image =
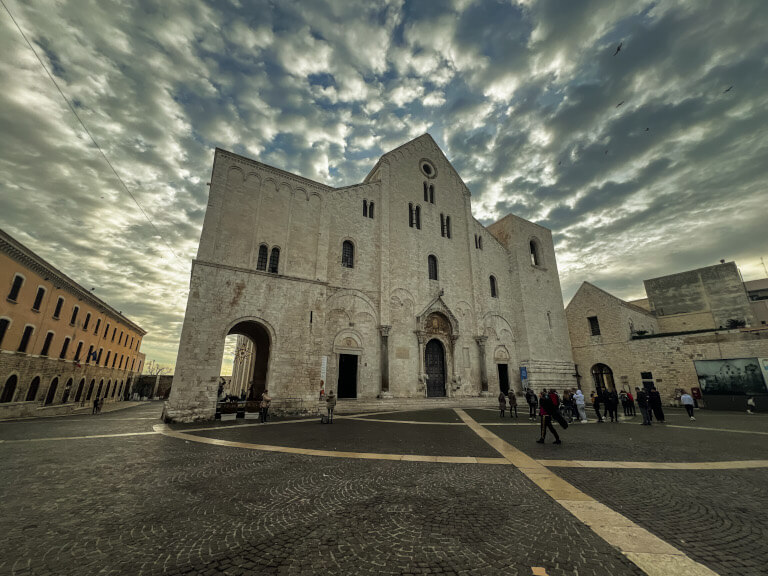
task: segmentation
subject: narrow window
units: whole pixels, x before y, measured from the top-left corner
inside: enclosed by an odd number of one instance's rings
[[[445,219],[444,214],[440,213],[441,229],[441,236],[445,238],[446,232]]]
[[[496,298],[498,297],[496,280],[495,276],[491,275],[490,278],[490,287],[491,297]]]
[[[46,291],[44,287],[38,287],[37,293],[32,307],[32,310],[36,311],[40,311],[41,304]]]
[[[103,348],[100,348],[97,356],[95,364],[98,366],[100,364],[103,351]]]
[[[135,358],[134,357],[131,361],[131,371],[133,371],[134,366],[135,362]]]
[[[446,216],[446,234],[447,238],[451,239],[451,225],[450,216]]]
[[[257,263],[257,270],[261,270],[265,271],[267,266],[268,254],[268,248],[266,244],[261,244],[259,248]]]
[[[77,317],[79,312],[79,308],[78,306],[74,306],[70,322],[70,325],[75,325]]]
[[[433,204],[435,203],[435,194],[434,185],[430,184],[429,187],[429,202]]]
[[[91,314],[87,312],[86,317],[83,326],[83,330],[87,330],[90,322],[91,316]]]
[[[93,379],[92,379],[89,385],[88,392],[87,390],[86,400],[90,400],[92,396],[95,384],[95,380]]]
[[[64,302],[64,298],[60,297],[59,297],[57,301],[57,302],[53,316],[53,318],[58,319],[60,316],[61,310]]]
[[[354,268],[354,247],[352,243],[348,240],[343,242],[342,249],[342,266],[348,268]]]
[[[121,355],[120,360],[118,364],[118,369],[122,369],[122,365],[124,357],[124,355]]]
[[[114,368],[117,360],[117,353],[116,353],[112,361],[111,368]]]
[[[1,347],[6,333],[10,325],[10,320],[6,318],[0,318],[0,347]]]
[[[104,334],[104,338],[107,338],[108,336],[109,329],[111,324],[107,323]]]
[[[79,340],[78,346],[77,346],[74,358],[75,361],[79,361],[80,355],[82,351],[83,342]]]
[[[415,222],[416,228],[420,230],[421,228],[421,213],[420,206],[417,205],[415,208]]]
[[[49,331],[46,335],[40,354],[42,356],[48,356],[49,349],[52,342],[53,336],[54,338],[54,333]]]
[[[113,328],[113,332],[111,340],[111,342],[114,342],[116,335],[116,328],[117,327]]]
[[[20,290],[24,282],[24,278],[20,275],[16,274],[14,277],[11,289],[8,295],[7,299],[14,302],[16,301]]]
[[[476,233],[474,236],[475,249],[476,248],[477,250],[478,246],[478,237]]]
[[[59,358],[63,360],[66,356],[66,355],[70,341],[70,338],[66,337],[64,341],[60,354]]]
[[[270,259],[269,264],[269,272],[277,275],[279,266],[279,259],[280,251],[278,247],[273,247],[271,251]]]
[[[482,250],[483,248],[483,240],[482,236],[480,236],[478,237],[479,249]]]
[[[37,397],[37,394],[39,390],[40,381],[40,377],[36,376],[32,381],[28,390],[25,400],[28,401],[35,401]]]
[[[100,326],[101,319],[99,317],[95,326],[94,333],[94,335],[97,334]]]
[[[25,353],[29,343],[31,337],[34,330],[34,326],[27,325],[24,329],[24,331],[17,351],[20,352]]]
[[[118,343],[119,346],[120,344],[121,346],[124,333],[125,332],[121,331]],[[127,336],[126,338],[126,344],[127,342]]]
[[[588,318],[591,335],[595,336],[601,334],[598,320],[597,316],[588,317]]]
[[[86,363],[90,363],[93,353],[93,345],[90,345],[88,351],[86,358]]]
[[[367,200],[364,199],[363,202],[363,215],[364,217],[368,217],[368,204]]]
[[[548,324],[550,331],[552,328],[551,314],[548,310],[547,315]]]
[[[368,217],[371,219],[375,218],[374,217],[374,202],[370,202],[369,207]]]
[[[414,211],[413,204],[409,202],[409,227],[414,227]]]
[[[106,357],[105,356],[104,366],[106,367],[108,365],[110,356],[111,355],[111,351],[108,351]]]
[[[110,379],[107,383],[106,390],[105,388],[104,394],[104,398],[107,398],[109,395],[111,385],[111,381]]]
[[[85,383],[85,379],[81,379],[78,386],[74,401],[76,403],[80,402],[81,400],[84,389]]]
[[[531,264],[535,266],[540,266],[540,258],[537,241],[531,239],[530,244],[530,252]]]
[[[424,202],[429,202],[428,188],[428,184],[425,180],[423,183],[423,198]]]
[[[428,271],[430,280],[438,280],[438,271],[437,258],[433,255],[428,255]]]
[[[131,337],[131,342],[129,348],[132,348],[134,340],[134,337]]]

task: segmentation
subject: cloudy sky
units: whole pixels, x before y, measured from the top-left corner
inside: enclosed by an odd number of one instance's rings
[[[214,147],[219,146],[336,187],[359,182],[382,153],[426,132],[431,133],[472,190],[474,215],[486,224],[510,212],[553,229],[566,302],[584,279],[625,298],[643,297],[642,279],[734,259],[747,280],[764,276],[759,257],[768,258],[768,33],[768,1],[747,1],[426,1],[328,0],[324,1],[174,0],[3,0],[116,170],[156,226],[152,227],[92,144],[4,9],[0,18],[0,226],[148,330],[143,348],[149,359],[173,365],[186,299],[191,259],[195,256],[205,208]]]

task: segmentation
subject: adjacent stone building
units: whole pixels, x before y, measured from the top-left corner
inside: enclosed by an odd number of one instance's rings
[[[708,407],[742,409],[746,390],[768,396],[765,385],[759,386],[759,367],[768,356],[768,327],[759,319],[768,294],[762,292],[763,281],[743,283],[735,263],[731,262],[644,281],[648,298],[629,302],[624,301],[587,282],[583,283],[566,308],[566,312],[573,355],[585,393],[599,388],[616,389],[656,386],[665,400],[672,401],[680,389],[700,388]],[[724,373],[716,377],[719,381],[734,380],[738,389],[725,391],[708,388],[706,372],[713,368]],[[750,370],[754,372],[755,386],[739,391],[751,376]]]
[[[275,399],[316,401],[321,386],[335,390],[342,402],[363,399],[469,397],[522,387],[520,369],[524,367],[530,386],[574,386],[574,372],[551,231],[511,214],[485,228],[472,216],[470,191],[429,135],[424,135],[382,156],[362,183],[336,189],[223,150],[216,149],[209,199],[197,258],[193,262],[189,296],[171,394],[165,413],[174,420],[213,418],[225,337],[238,334],[253,342],[252,366],[248,367],[248,397],[258,397],[266,386]]]
[[[147,332],[0,229],[0,287],[3,291],[0,302],[0,418],[66,413],[100,396],[110,403],[126,397],[136,376],[141,373],[145,356],[140,352],[141,340]]]

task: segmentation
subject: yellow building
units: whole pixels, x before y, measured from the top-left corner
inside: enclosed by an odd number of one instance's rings
[[[106,403],[127,398],[135,377],[140,374],[144,363],[144,355],[140,351],[144,330],[0,229],[0,418],[68,413],[79,407],[92,404],[95,398],[103,398]]]

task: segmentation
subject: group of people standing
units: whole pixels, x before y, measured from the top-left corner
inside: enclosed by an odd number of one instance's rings
[[[515,394],[513,390],[509,390],[508,394],[509,408],[510,418],[514,417],[518,419],[517,404],[517,399]],[[504,392],[500,392],[498,399],[499,403],[500,413],[500,417],[504,418],[507,404],[507,397]]]

